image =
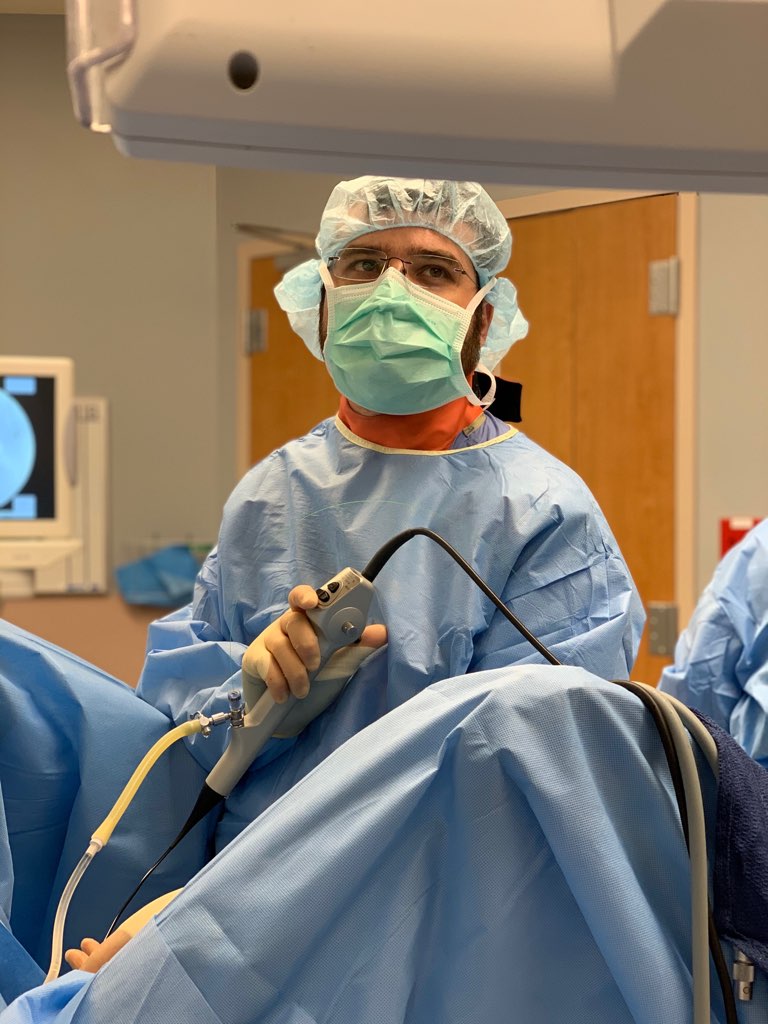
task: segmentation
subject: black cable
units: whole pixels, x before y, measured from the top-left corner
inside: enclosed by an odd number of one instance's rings
[[[380,548],[362,571],[361,576],[372,582],[389,559],[402,545],[415,536],[425,536],[439,544],[458,564],[522,635],[550,664],[560,666],[561,662],[532,634],[466,561],[450,544],[437,534],[425,528],[412,528],[398,534]]]
[[[686,846],[689,852],[689,833],[687,821],[687,805],[679,760],[666,720],[656,705],[654,700],[642,685],[629,681],[614,680],[613,682],[634,694],[639,698],[651,715],[660,737],[672,780]],[[726,1024],[739,1024],[732,983],[717,931],[711,906],[708,901],[708,944],[722,994],[726,1016]]]
[[[176,837],[156,861],[148,870],[122,905],[109,926],[104,938],[108,938],[130,904],[146,881],[155,870],[191,830],[197,824],[214,808],[225,799],[204,783],[191,813]]]
[[[180,840],[175,840],[148,870],[122,905],[117,912],[105,934],[104,941],[110,936],[126,910],[140,890],[145,882],[155,870],[165,859],[175,847]]]
[[[709,947],[714,963],[723,998],[727,1024],[739,1024],[738,1016],[732,982],[716,928],[711,906],[708,906],[708,927]]]

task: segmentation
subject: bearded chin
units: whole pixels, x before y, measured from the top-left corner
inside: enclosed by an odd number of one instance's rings
[[[473,315],[470,325],[462,347],[462,368],[467,378],[475,370],[479,362],[483,341],[482,332],[483,328],[482,303]]]

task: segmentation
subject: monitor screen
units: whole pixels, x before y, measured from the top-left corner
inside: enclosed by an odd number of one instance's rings
[[[72,405],[73,378],[71,361],[63,359],[0,357],[0,537],[60,537],[68,534],[72,480],[67,465],[68,426]]]

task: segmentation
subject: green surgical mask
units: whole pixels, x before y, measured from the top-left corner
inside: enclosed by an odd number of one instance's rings
[[[335,286],[325,265],[319,269],[326,287],[328,323],[323,355],[334,383],[340,392],[357,405],[374,412],[401,415],[429,411],[463,396],[478,407],[490,404],[492,392],[480,399],[472,391],[461,365],[461,351],[475,311],[485,295],[495,283],[494,278],[474,296],[469,306],[464,308],[410,282],[400,271],[390,268],[375,281],[346,286]]]

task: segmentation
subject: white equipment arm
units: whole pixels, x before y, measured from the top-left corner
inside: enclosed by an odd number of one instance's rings
[[[468,178],[487,182],[651,189],[768,192],[768,1],[683,0],[491,0],[480,7],[458,0],[432,5],[393,0],[384,6],[337,0],[331,6],[300,0],[283,5],[229,0],[68,0],[69,72],[76,115],[90,128],[111,132],[119,149],[127,155],[248,167]]]

